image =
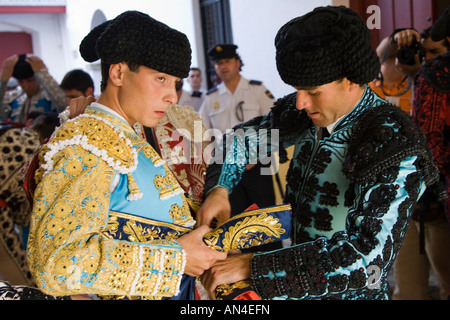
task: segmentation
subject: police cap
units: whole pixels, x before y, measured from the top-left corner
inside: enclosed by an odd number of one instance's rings
[[[208,56],[212,59],[210,60],[214,63],[222,59],[228,59],[232,58],[237,57],[237,53],[236,51],[238,47],[236,45],[232,44],[219,44],[209,49],[208,54]]]

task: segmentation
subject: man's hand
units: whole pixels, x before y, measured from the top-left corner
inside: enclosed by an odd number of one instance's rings
[[[69,297],[72,299],[70,300],[91,300],[93,299],[87,296],[81,295],[73,295]]]
[[[421,36],[419,32],[413,29],[406,29],[396,33],[393,38],[399,49],[402,47],[407,47],[412,45],[414,39],[414,37],[417,42],[420,42],[421,38]]]
[[[34,72],[37,72],[41,70],[46,68],[46,67],[43,61],[39,57],[32,55],[27,55],[25,61],[29,63],[31,67]]]
[[[230,253],[227,259],[222,261],[217,262],[213,267],[208,270],[203,274],[201,278],[201,282],[204,287],[211,296],[215,298],[215,290],[217,286],[224,284],[229,284],[233,283],[250,278],[250,261],[254,254],[232,254]]]
[[[72,119],[83,113],[87,107],[88,106],[92,103],[96,101],[96,99],[92,96],[85,97],[83,96],[79,96],[81,97],[74,98],[69,102],[69,106],[70,114],[69,119]]]
[[[12,76],[14,69],[15,66],[18,60],[18,56],[16,55],[14,55],[7,58],[3,61],[1,75],[0,77],[1,81],[6,83]]]
[[[421,39],[421,36],[419,32],[413,29],[406,29],[396,33],[393,38],[394,41],[397,45],[398,51],[403,47],[410,47],[413,43],[414,39],[419,43]],[[415,58],[415,65],[409,65],[401,64],[396,57],[395,66],[403,73],[410,78],[414,78],[417,73],[421,68],[422,65],[420,59],[419,54],[416,54],[414,58]]]
[[[186,253],[186,260],[185,273],[190,276],[200,276],[205,270],[210,269],[212,265],[218,261],[226,259],[228,253],[218,252],[210,248],[202,241],[205,234],[211,231],[210,227],[204,225],[179,238],[178,240],[183,249]]]
[[[201,207],[196,214],[197,227],[202,225],[211,226],[213,219],[217,219],[217,226],[225,222],[230,218],[231,210],[231,206],[229,200],[228,194],[228,190],[222,187],[218,187],[210,191]]]

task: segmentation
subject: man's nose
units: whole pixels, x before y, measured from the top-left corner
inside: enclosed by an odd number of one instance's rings
[[[178,101],[178,97],[177,92],[175,86],[172,88],[170,88],[168,93],[166,97],[166,101],[170,103],[171,104],[176,104]]]
[[[308,95],[304,92],[300,91],[297,91],[297,96],[296,107],[298,110],[302,110],[310,106],[311,106],[311,100]]]

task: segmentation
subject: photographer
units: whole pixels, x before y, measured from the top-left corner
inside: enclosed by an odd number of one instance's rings
[[[424,59],[424,49],[421,43],[422,36],[417,30],[413,29],[397,29],[391,36],[393,42],[397,47],[396,67],[403,72],[408,76],[413,79],[421,67]]]
[[[434,59],[448,52],[450,45],[447,36],[439,40],[433,39],[431,35],[432,31],[432,27],[423,30],[421,34],[416,29],[402,29],[396,30],[392,36],[391,36],[393,43],[397,45],[397,57],[395,65],[398,68],[410,77],[415,78],[416,75],[422,67],[424,62],[430,62]]]
[[[53,77],[50,75],[46,66],[42,59],[34,55],[26,54],[16,54],[7,58],[3,61],[0,73],[0,118],[3,122],[9,120],[19,127],[24,125],[29,114],[34,111],[45,112],[61,112],[68,105],[63,91]],[[10,78],[15,78],[22,90],[22,94],[16,97],[12,101],[7,99],[6,91],[8,82]]]
[[[387,37],[381,41],[376,50],[378,56],[381,64],[381,69],[377,79],[370,83],[371,89],[379,96],[393,104],[398,106],[409,115],[411,114],[412,88],[415,73],[420,69],[420,60],[416,61],[419,57],[412,56],[412,61],[413,65],[403,65],[403,63],[399,62],[398,56],[401,51],[393,36]],[[405,73],[404,68],[409,71]],[[393,35],[399,35],[394,33]]]
[[[431,267],[439,283],[440,299],[447,299],[450,286],[450,257],[448,253],[450,249],[450,236],[449,227],[445,216],[448,211],[448,198],[446,203],[438,202],[426,192],[421,198],[413,215],[411,223],[394,266],[396,286],[393,299],[424,300],[430,299],[429,290],[429,276]],[[450,161],[450,150],[447,132],[450,127],[450,112],[447,108],[450,100],[449,70],[450,65],[448,8],[433,27],[421,33],[421,48],[425,62],[415,74],[414,93],[412,112],[413,120],[422,128],[427,138],[427,143],[432,150],[440,171],[442,180],[447,186],[447,194],[449,194],[450,169],[448,165]],[[410,43],[412,34],[418,35],[414,30],[409,29],[396,34],[397,43],[401,46]]]
[[[376,51],[381,63],[381,71],[377,78],[370,85],[371,89],[381,97],[390,102],[401,107],[402,110],[411,115],[411,107],[414,83],[415,76],[421,67],[425,56],[425,51],[420,42],[422,37],[420,33],[414,29],[397,29],[390,36],[383,39],[377,48]]]

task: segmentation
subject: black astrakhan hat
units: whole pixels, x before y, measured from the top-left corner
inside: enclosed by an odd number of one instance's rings
[[[15,65],[14,67],[12,76],[18,80],[21,80],[29,78],[34,76],[34,71],[33,71],[31,66],[26,60],[26,54],[22,54],[18,56],[18,60]]]
[[[277,68],[282,80],[289,85],[297,87],[315,87],[339,80],[345,77],[355,83],[363,85],[370,82],[376,78],[380,70],[380,61],[375,51],[371,46],[370,33],[365,23],[357,13],[350,9],[343,6],[337,7],[330,6],[326,7],[320,7],[305,15],[294,19],[285,24],[279,31],[275,39]]]
[[[100,59],[107,64],[113,64],[121,62],[126,62],[140,65],[181,78],[186,78],[189,74],[191,62],[191,47],[186,35],[154,19],[148,15],[137,11],[126,11],[115,18],[100,25],[93,29],[83,40],[80,45],[80,52],[82,57],[89,62],[93,62]]]
[[[228,59],[232,58],[237,57],[237,53],[236,50],[239,47],[233,44],[218,44],[208,50],[208,55],[213,63],[214,63],[222,59]]]

